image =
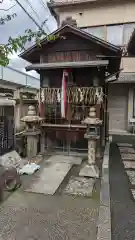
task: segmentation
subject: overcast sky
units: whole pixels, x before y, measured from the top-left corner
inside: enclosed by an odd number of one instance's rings
[[[28,29],[32,29],[34,32],[38,28],[35,23],[31,20],[23,10],[16,2],[15,0],[4,0],[2,4],[0,4],[0,8],[6,10],[10,8],[12,9],[8,10],[9,11],[0,10],[0,15],[3,16],[7,14],[11,14],[15,13],[18,15],[15,18],[3,25],[0,25],[0,43],[5,43],[7,42],[9,37],[16,37],[19,35],[23,35],[25,30]],[[46,0],[18,0],[21,4],[26,10],[35,20],[40,26],[45,19],[49,19],[48,20],[44,26],[44,30],[48,33],[50,33],[55,30],[57,26],[56,23],[55,19],[52,17],[46,4]],[[13,55],[9,65],[22,71],[25,71],[25,66],[29,64],[15,55]],[[31,72],[32,75],[37,76],[38,76],[35,72]]]

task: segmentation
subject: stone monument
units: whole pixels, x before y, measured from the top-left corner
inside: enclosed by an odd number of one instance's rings
[[[102,120],[101,120],[98,118],[96,118],[96,112],[95,107],[91,107],[90,109],[89,116],[81,123],[87,125],[87,131],[84,136],[88,141],[88,161],[85,165],[81,170],[79,174],[79,176],[90,177],[95,178],[99,178],[99,170],[97,166],[96,165],[96,144],[98,139],[99,141],[100,137],[100,127],[102,124]]]
[[[38,152],[38,146],[39,136],[41,132],[40,131],[39,127],[40,123],[43,119],[36,115],[35,107],[33,106],[29,106],[28,111],[28,115],[22,118],[21,121],[25,122],[26,124],[26,132],[24,134],[27,138],[27,156],[31,161],[31,158],[36,156]]]

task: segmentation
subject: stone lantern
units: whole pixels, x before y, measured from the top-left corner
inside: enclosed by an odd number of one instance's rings
[[[96,143],[100,138],[100,127],[102,124],[102,120],[101,120],[98,118],[96,118],[96,112],[95,107],[91,107],[90,109],[89,116],[81,123],[87,125],[87,131],[84,136],[88,141],[88,161],[86,165],[82,168],[79,174],[81,176],[97,178],[99,178],[99,170],[97,166],[96,165]]]
[[[40,131],[39,127],[41,122],[43,119],[36,115],[35,107],[33,106],[29,106],[28,111],[28,115],[22,118],[21,121],[25,122],[26,124],[26,132],[24,134],[27,138],[27,155],[28,159],[32,159],[31,158],[36,156],[38,152],[38,143],[39,139]]]

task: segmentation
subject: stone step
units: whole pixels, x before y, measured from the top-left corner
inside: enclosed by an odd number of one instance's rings
[[[135,154],[129,153],[121,153],[121,156],[122,160],[135,160]]]
[[[119,147],[120,152],[123,153],[131,153],[135,154],[135,149],[134,148],[124,147]]]
[[[135,169],[135,161],[123,161],[123,162],[125,169],[126,169],[130,168]]]
[[[133,147],[133,145],[128,143],[117,143],[118,147]]]
[[[135,171],[128,171],[130,170],[126,171],[127,174],[129,178],[130,183],[133,185],[135,185]]]
[[[30,192],[40,193],[53,195],[56,191],[60,185],[71,168],[72,166],[72,164],[64,163],[51,163],[47,165],[41,170],[41,171],[38,177],[35,178],[35,182],[30,186],[31,187],[25,190],[25,191]]]
[[[55,162],[63,163],[67,163],[75,165],[80,165],[82,162],[82,158],[80,157],[71,156],[59,155],[54,155],[56,156],[52,156],[46,161],[48,162],[57,163]]]

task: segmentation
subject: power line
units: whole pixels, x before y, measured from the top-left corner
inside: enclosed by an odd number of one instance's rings
[[[35,24],[41,31],[42,29],[41,27],[37,22],[26,10],[21,4],[18,0],[15,0],[18,4],[23,10],[27,15]]]
[[[44,9],[48,11],[48,8],[47,7],[43,1],[44,0],[40,0],[41,4],[42,5]]]
[[[40,0],[41,5],[42,5],[46,12],[47,10],[48,12],[48,8],[43,1],[44,0]],[[46,23],[46,19],[45,19],[42,24],[42,27],[45,23],[45,25],[49,32],[50,32],[50,30]],[[48,19],[50,17],[49,15]]]
[[[39,20],[41,20],[39,16],[33,7],[31,3],[27,0],[25,0],[27,4],[31,7],[32,10],[35,14]]]

